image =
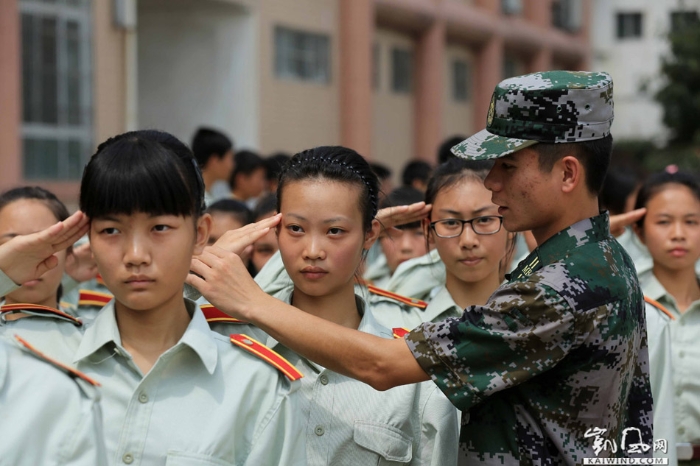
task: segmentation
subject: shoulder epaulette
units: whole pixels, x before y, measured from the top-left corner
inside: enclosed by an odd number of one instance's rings
[[[34,315],[48,315],[61,318],[62,320],[66,320],[71,322],[78,326],[82,326],[82,322],[81,320],[62,311],[54,308],[39,305],[24,303],[18,303],[16,304],[7,304],[0,307],[0,314],[13,313],[17,313],[27,311]]]
[[[231,334],[230,339],[233,344],[259,357],[278,369],[290,380],[293,381],[303,378],[303,374],[293,365],[275,351],[254,339],[244,334]]]
[[[667,316],[672,320],[676,320],[676,317],[665,307],[657,301],[650,298],[646,296],[644,296],[644,300],[651,305],[659,310]]]
[[[106,287],[106,285],[103,278],[100,274],[98,274],[95,279],[97,283],[101,285]]]
[[[370,293],[378,295],[387,297],[393,299],[402,303],[413,307],[417,307],[421,309],[425,309],[428,305],[428,303],[419,299],[406,297],[374,286],[369,284],[367,287]]]
[[[70,377],[79,378],[94,386],[100,386],[100,383],[83,373],[44,354],[28,342],[16,334],[15,339],[25,348],[34,355],[40,359],[45,361],[67,373]]]
[[[410,330],[403,328],[398,327],[396,328],[392,328],[393,335],[395,339],[403,338],[406,334],[410,333]]]
[[[113,297],[113,295],[106,293],[96,291],[81,289],[79,299],[79,306],[97,306],[102,307],[109,303]]]
[[[199,305],[208,323],[223,322],[237,324],[247,324],[247,322],[242,321],[226,314],[211,304],[205,304]]]

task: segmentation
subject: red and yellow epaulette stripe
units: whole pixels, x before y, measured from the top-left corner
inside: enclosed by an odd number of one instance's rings
[[[392,328],[393,335],[395,339],[402,338],[411,331],[405,328]]]
[[[80,293],[78,305],[81,306],[97,306],[101,307],[106,305],[113,297],[113,295],[108,293],[99,292],[90,290],[80,290]]]
[[[226,314],[211,304],[200,305],[200,309],[201,309],[208,323],[220,322],[224,322],[238,324],[246,324],[246,322],[240,320],[230,316]]]
[[[254,339],[244,334],[231,334],[230,339],[233,344],[259,357],[278,369],[288,378],[293,381],[300,379],[304,376],[297,368],[276,352]]]
[[[30,311],[38,313],[44,313],[56,315],[70,321],[78,326],[82,326],[82,321],[77,318],[57,309],[45,306],[25,303],[18,303],[16,304],[7,304],[0,307],[0,314],[13,312]]]
[[[89,383],[94,386],[100,386],[100,383],[85,374],[46,355],[18,335],[14,335],[16,340],[36,356],[45,361],[67,372],[70,376],[79,378]]]
[[[428,305],[428,303],[419,299],[406,297],[371,285],[368,285],[367,287],[370,293],[391,298],[404,304],[405,304],[422,309],[425,309]]]
[[[676,320],[676,317],[666,308],[663,305],[656,301],[646,296],[644,296],[644,300],[659,310],[666,315],[672,320]]]
[[[100,274],[98,274],[95,279],[97,283],[101,285],[106,287],[106,282],[105,284],[104,280]]]

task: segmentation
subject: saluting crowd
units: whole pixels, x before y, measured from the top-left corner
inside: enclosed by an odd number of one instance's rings
[[[663,172],[639,175],[612,162],[612,81],[606,73],[552,71],[511,78],[496,86],[484,130],[472,136],[447,138],[435,155],[435,164],[410,160],[396,178],[388,167],[342,146],[314,147],[295,154],[262,155],[237,148],[222,130],[199,128],[188,145],[162,130],[138,130],[115,136],[101,143],[85,168],[80,189],[80,211],[72,215],[51,192],[36,186],[17,187],[0,196],[0,464],[23,465],[333,465],[582,464],[586,458],[667,459],[669,464],[691,464],[700,458],[700,301],[700,183],[696,174],[679,172],[673,165]]]

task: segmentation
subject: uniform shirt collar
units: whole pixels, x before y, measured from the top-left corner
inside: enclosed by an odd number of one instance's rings
[[[452,309],[459,311],[463,310],[457,305],[444,284],[439,290],[430,301],[424,312],[424,321],[431,321],[440,315]]]
[[[569,252],[588,243],[599,242],[611,238],[609,230],[609,218],[607,211],[596,216],[582,220],[557,233],[532,251],[525,259],[520,262],[514,271],[506,276],[507,280],[527,277],[542,267],[561,260]]]
[[[212,337],[210,328],[199,306],[191,300],[185,299],[187,310],[192,317],[189,324],[180,340],[170,351],[181,345],[185,345],[192,349],[198,356],[209,373],[213,374],[218,361],[218,352],[215,340]],[[121,344],[121,339],[117,325],[114,306],[114,299],[99,312],[99,313],[91,325],[86,329],[73,361],[76,364],[82,360],[87,359],[107,345],[112,345],[125,352]]]
[[[639,281],[643,294],[647,297],[659,302],[666,307],[669,311],[674,313],[678,317],[688,314],[688,310],[700,308],[700,301],[693,302],[686,312],[682,314],[678,309],[677,303],[674,297],[669,293],[666,290],[654,275],[652,269],[639,275]]]
[[[367,301],[355,293],[355,298],[358,309],[362,316],[358,329],[360,331],[385,338],[393,338],[393,334],[391,330],[383,326],[375,319],[368,306]],[[291,305],[293,287],[288,287],[281,292],[275,295],[275,297],[286,303]],[[266,341],[266,346],[273,348],[280,343],[269,335]],[[308,362],[318,368],[322,367],[310,361]]]

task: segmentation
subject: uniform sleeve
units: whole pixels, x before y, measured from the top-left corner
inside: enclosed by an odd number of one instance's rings
[[[4,296],[20,287],[0,269],[0,296]]]
[[[70,377],[60,370],[0,340],[0,411],[5,422],[0,422],[0,457],[3,463],[17,465],[62,464],[76,466],[107,466],[99,398],[96,387]]]
[[[420,462],[413,461],[412,464],[439,466],[456,466],[458,462],[458,451],[460,427],[458,411],[440,391],[433,385],[426,383],[424,388],[429,388],[426,402],[422,405],[421,420],[421,431],[419,451],[417,455]]]
[[[263,423],[258,430],[254,439],[252,449],[245,462],[246,466],[272,465],[287,466],[306,466],[306,441],[303,424],[305,417],[299,406],[300,396],[298,389],[300,381],[295,381],[291,391],[282,397],[280,402],[272,409],[271,414]]]
[[[585,335],[576,335],[574,315],[568,302],[551,287],[542,282],[529,281],[509,284],[498,289],[485,306],[474,306],[466,310],[460,318],[453,318],[437,323],[424,323],[406,336],[408,345],[417,361],[455,406],[464,411],[492,394],[519,384],[554,367]]]
[[[677,465],[676,442],[676,428],[674,412],[674,397],[670,326],[667,318],[659,315],[659,311],[647,303],[646,308],[646,316],[648,340],[649,362],[649,371],[653,403],[653,436],[655,441],[665,439],[668,445],[667,453],[658,450],[653,453],[655,457],[669,458],[669,464]]]

